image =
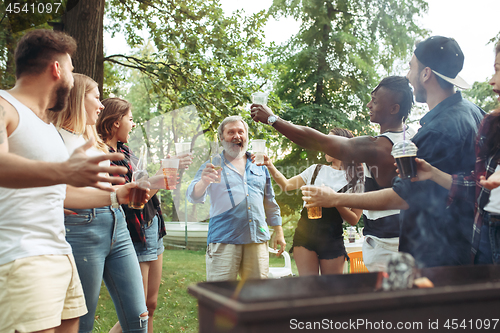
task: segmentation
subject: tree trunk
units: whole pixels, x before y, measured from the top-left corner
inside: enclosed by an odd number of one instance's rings
[[[84,74],[95,80],[99,85],[99,89],[102,93],[103,75],[103,30],[104,0],[86,0],[84,1],[79,1],[77,5],[63,16],[64,31],[73,37],[77,43],[77,50],[73,56],[73,60],[74,72]]]

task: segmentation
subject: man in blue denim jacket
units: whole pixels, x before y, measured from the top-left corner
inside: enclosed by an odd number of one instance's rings
[[[285,248],[285,242],[281,225],[280,209],[275,200],[269,173],[266,167],[253,164],[247,151],[248,141],[248,126],[240,116],[231,116],[223,120],[218,129],[218,136],[222,143],[224,150],[220,155],[222,159],[222,168],[216,171],[211,163],[207,162],[201,166],[187,191],[187,199],[193,203],[204,203],[208,194],[211,198],[210,218],[207,242],[206,269],[207,281],[230,280],[235,280],[239,272],[242,279],[253,278],[267,278],[269,267],[269,260],[268,243],[270,236],[267,225],[272,226],[275,234],[271,246],[275,248],[279,243],[280,247],[279,255]]]
[[[421,127],[412,140],[418,147],[417,157],[424,159],[434,166],[450,174],[465,172],[469,172],[474,169],[475,157],[474,144],[477,130],[484,113],[479,107],[468,101],[463,99],[461,93],[454,90],[454,86],[466,89],[469,85],[457,75],[462,69],[464,57],[455,39],[438,36],[434,36],[418,44],[414,52],[407,77],[414,88],[414,94],[417,102],[426,103],[430,110],[420,121]],[[316,191],[310,187],[303,187],[304,200],[308,201],[310,206],[321,206],[325,207],[338,206],[378,210],[393,209],[402,209],[400,216],[400,240],[399,251],[410,253],[420,265],[429,267],[434,266],[459,265],[472,263],[470,254],[473,218],[473,205],[459,200],[447,206],[448,191],[431,181],[413,182],[396,178],[392,188],[354,195],[330,193],[325,190]]]

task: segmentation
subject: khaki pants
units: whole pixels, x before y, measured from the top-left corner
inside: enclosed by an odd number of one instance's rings
[[[215,281],[236,280],[238,275],[243,279],[264,279],[268,277],[269,267],[269,261],[268,242],[263,243],[237,244],[210,243],[207,247],[206,258],[206,271],[207,281]]]

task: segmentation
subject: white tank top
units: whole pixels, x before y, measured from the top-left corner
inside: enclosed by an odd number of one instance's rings
[[[65,239],[63,204],[66,192],[66,184],[52,186],[21,189],[12,189],[0,187],[0,265],[25,257],[45,255],[71,254],[71,248]],[[60,135],[52,124],[47,124],[28,108],[5,91],[0,90],[0,95],[17,110],[19,117],[19,125],[8,138],[9,152],[29,159],[50,162],[61,162],[67,160],[69,156]]]

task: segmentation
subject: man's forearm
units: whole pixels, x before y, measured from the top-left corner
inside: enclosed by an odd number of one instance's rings
[[[0,174],[0,186],[8,188],[25,188],[49,186],[66,183],[66,175],[64,171],[63,163],[54,163],[31,160],[11,153],[0,153],[0,170],[3,170]]]
[[[206,188],[207,190],[209,184],[205,184],[201,179],[199,182],[194,185],[191,197],[195,200],[196,200],[202,197],[206,191]]]
[[[404,210],[409,208],[408,204],[391,188],[390,188],[364,193],[356,193],[340,194],[336,206],[355,208],[369,210],[387,210],[402,209]]]
[[[308,149],[326,152],[326,143],[328,140],[328,153],[330,156],[338,158],[341,153],[340,140],[337,146],[334,141],[339,138],[328,137],[328,136],[314,129],[307,127],[293,124],[289,122],[285,121],[280,118],[279,120],[275,122],[273,126],[274,128],[293,142],[302,147]]]

